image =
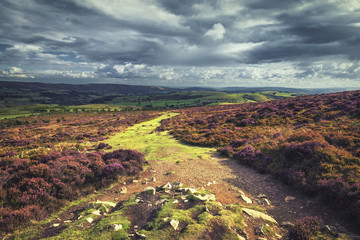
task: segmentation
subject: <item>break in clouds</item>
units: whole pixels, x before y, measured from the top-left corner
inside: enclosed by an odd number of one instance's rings
[[[66,0],[58,1],[36,0],[1,0],[0,5],[0,80],[57,82],[72,83],[112,83],[171,86],[275,86],[298,87],[360,87],[360,5],[358,0],[329,0],[325,1],[299,0],[255,0],[251,1],[227,0],[185,0],[181,1],[165,0]]]

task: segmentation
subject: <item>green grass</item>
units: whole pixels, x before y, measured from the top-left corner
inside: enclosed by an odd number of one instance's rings
[[[181,143],[166,132],[156,132],[155,130],[160,124],[160,120],[178,115],[176,113],[165,113],[165,114],[155,119],[145,122],[136,125],[128,128],[126,132],[118,133],[112,137],[104,141],[113,147],[113,149],[133,149],[143,153],[148,161],[156,161],[156,160],[177,162],[182,159],[196,159],[198,158],[209,159],[210,155],[216,151],[214,148],[206,148],[189,146]]]

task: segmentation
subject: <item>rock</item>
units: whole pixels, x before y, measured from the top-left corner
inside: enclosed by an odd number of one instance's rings
[[[256,197],[261,198],[266,198],[268,197],[264,194],[260,194]]]
[[[274,219],[270,216],[264,213],[260,212],[256,210],[245,208],[243,208],[242,211],[248,215],[254,218],[261,219],[274,223],[277,223],[275,219]]]
[[[245,240],[247,239],[243,237],[238,234],[237,233],[237,238],[240,240]]]
[[[174,182],[172,185],[174,189],[178,189],[183,187],[183,184],[180,182]]]
[[[271,205],[270,201],[266,198],[261,198],[258,202],[260,203],[258,204],[270,206]]]
[[[188,194],[193,194],[197,192],[198,191],[194,188],[190,188],[186,189],[185,193]]]
[[[122,194],[126,194],[127,192],[127,188],[125,187],[121,187],[120,192],[118,193]]]
[[[296,198],[292,196],[286,196],[285,198],[285,202],[287,202],[294,201]]]
[[[73,221],[69,220],[65,220],[67,221],[64,221],[64,223],[71,223]]]
[[[105,206],[114,207],[116,206],[116,203],[112,202],[105,201],[101,201],[97,200],[95,204],[95,206],[104,204]]]
[[[254,233],[257,235],[265,235],[264,231],[263,233],[263,227],[265,226],[261,225],[259,225],[254,228]]]
[[[140,232],[135,232],[136,236],[140,238],[146,238],[148,237],[144,234],[138,233]]]
[[[152,182],[156,182],[156,178],[154,177],[152,177],[151,180]]]
[[[333,237],[337,237],[338,236],[337,229],[335,227],[327,225],[326,224],[322,230],[327,233],[333,236]]]
[[[100,210],[96,210],[91,213],[92,214],[98,216],[100,216],[101,215]]]
[[[174,219],[173,218],[170,222],[170,225],[174,228],[175,232],[177,230],[179,225],[179,221]]]
[[[178,204],[179,202],[180,201],[177,200],[173,201],[173,204]]]
[[[122,224],[113,224],[113,231],[118,231],[122,229],[123,228]]]
[[[138,183],[140,181],[135,179],[131,182],[136,183]]]
[[[162,204],[168,201],[167,199],[161,199],[157,201],[156,200],[155,205],[157,205]]]
[[[150,195],[155,195],[156,193],[156,189],[153,187],[147,187],[142,191]]]
[[[160,187],[160,189],[164,190],[168,190],[172,189],[172,186],[169,182]]]
[[[281,227],[290,228],[294,226],[295,225],[291,222],[283,222],[279,225],[283,226]]]
[[[240,195],[240,196],[242,200],[243,200],[248,204],[252,204],[252,200],[245,195],[243,194]]]
[[[92,223],[93,222],[93,218],[89,217],[87,219],[86,217],[86,221],[89,223]]]
[[[135,201],[137,203],[138,203],[142,200],[140,198],[136,198]]]
[[[60,226],[60,223],[55,223],[51,226],[53,227],[57,227]]]
[[[202,201],[216,201],[216,197],[215,194],[204,194],[206,195],[201,196],[203,195],[193,195],[195,199],[198,199]]]

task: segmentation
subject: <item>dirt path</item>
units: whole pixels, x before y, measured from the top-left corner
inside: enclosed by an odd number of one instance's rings
[[[114,138],[109,140],[109,143],[118,146],[127,148],[136,149],[144,153],[150,163],[150,167],[139,176],[138,182],[126,184],[127,194],[118,194],[121,189],[125,185],[119,184],[106,194],[99,198],[102,200],[113,201],[123,200],[136,193],[141,191],[148,186],[156,186],[170,182],[180,182],[190,187],[201,188],[212,190],[217,196],[219,201],[224,204],[233,203],[240,203],[246,205],[245,201],[241,199],[239,189],[254,202],[249,205],[258,205],[260,199],[257,195],[264,194],[271,203],[271,205],[265,204],[261,206],[280,223],[285,222],[293,222],[297,219],[307,216],[318,216],[322,218],[326,224],[335,225],[336,223],[345,224],[335,217],[336,215],[313,199],[308,198],[275,180],[270,176],[261,174],[254,170],[239,164],[234,160],[219,156],[214,149],[191,146],[182,144],[165,133],[158,133],[154,132],[160,120],[169,117],[165,115],[157,119],[135,126],[125,133],[118,134]],[[290,201],[284,201],[288,195],[296,198]],[[155,181],[150,180],[155,177]]]

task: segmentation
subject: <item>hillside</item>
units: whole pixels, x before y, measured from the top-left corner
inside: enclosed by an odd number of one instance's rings
[[[345,217],[352,221],[355,225],[360,223],[360,184],[360,154],[359,150],[360,138],[359,132],[360,126],[360,91],[299,97],[298,98],[272,101],[268,102],[195,108],[183,110],[179,116],[162,121],[161,130],[167,130],[178,139],[187,143],[203,146],[216,146],[221,154],[234,158],[240,163],[251,166],[261,172],[271,174],[296,188],[301,189],[308,194],[321,196],[326,204],[330,205]]]

